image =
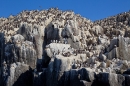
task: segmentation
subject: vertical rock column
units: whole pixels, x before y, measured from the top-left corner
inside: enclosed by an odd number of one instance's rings
[[[2,33],[0,33],[0,85],[2,85],[2,63],[4,56],[4,34]]]
[[[41,64],[43,57],[42,58],[43,52],[43,48],[44,34],[44,27],[42,26],[37,26],[36,24],[37,30],[36,32],[38,33],[34,35],[34,39],[35,43],[34,43],[36,47],[37,59],[37,68],[40,69],[41,68]],[[33,33],[34,33],[34,32],[33,31]]]
[[[129,60],[130,59],[129,55],[130,57],[130,51],[127,41],[124,37],[120,36],[119,37],[119,50],[120,58],[125,60]]]

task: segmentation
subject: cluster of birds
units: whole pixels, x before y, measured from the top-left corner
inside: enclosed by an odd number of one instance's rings
[[[51,40],[51,43],[58,43],[69,44],[68,38],[71,38],[72,42],[72,44],[71,42],[72,47],[78,46],[80,48],[78,49],[73,49],[71,48],[66,51],[62,52],[62,55],[66,57],[71,57],[71,54],[77,55],[78,54],[86,54],[86,56],[87,60],[85,62],[79,61],[74,60],[72,64],[72,68],[75,69],[83,67],[88,67],[99,71],[98,69],[102,69],[100,71],[106,71],[114,69],[118,69],[122,67],[121,65],[128,64],[129,64],[129,62],[118,59],[113,59],[112,61],[108,62],[108,58],[104,55],[110,50],[106,51],[109,47],[111,39],[118,36],[119,35],[126,36],[126,31],[129,31],[130,19],[130,12],[123,13],[116,16],[112,16],[112,17],[97,21],[96,20],[93,24],[90,20],[80,16],[79,14],[74,14],[74,12],[72,11],[62,11],[57,8],[51,8],[47,10],[38,11],[40,10],[26,11],[24,11],[19,14],[15,16],[9,16],[9,18],[0,18],[0,32],[4,33],[5,35],[6,42],[11,42],[10,39],[18,33],[18,31],[25,22],[27,24],[25,25],[35,26],[36,23],[39,26],[45,26],[44,30],[46,27],[48,32],[51,36],[51,32],[50,34],[48,30],[54,28],[52,29],[58,28],[59,32],[59,36],[61,40]],[[27,42],[29,40],[25,40],[27,43],[19,41],[15,41],[21,56],[19,57],[26,57],[26,53],[23,53],[30,49],[36,53],[35,49],[35,45],[32,46],[33,42],[33,34],[31,40],[31,42]],[[56,52],[53,52],[54,56],[56,55]],[[46,40],[45,41],[49,41],[49,38]],[[51,24],[51,28],[50,27],[50,22]],[[37,28],[33,28],[36,29],[37,31]],[[117,47],[116,44],[115,47]],[[57,53],[60,54],[60,52]]]
[[[71,57],[83,54],[85,54],[86,58],[86,61],[84,61],[80,59],[81,60],[77,59],[73,59],[71,66],[72,69],[88,68],[89,68],[96,72],[97,73],[101,72],[116,73],[122,73],[129,68],[130,62],[130,61],[124,60],[118,58],[114,58],[111,60],[108,59],[107,56],[104,55],[102,50],[99,55],[95,55],[87,56],[87,51],[90,55],[89,51],[88,51],[81,49],[77,50],[79,49],[75,49],[70,46],[68,49],[65,49],[65,46],[60,53],[60,50],[58,50],[58,54],[54,49],[53,56],[53,58],[52,58],[54,62],[54,57],[55,59],[56,55],[63,55],[61,56],[66,57],[71,58]],[[56,42],[51,42],[54,43]],[[60,43],[55,43],[58,44]],[[61,42],[60,44],[62,44]]]
[[[119,36],[117,35],[130,36],[128,34],[126,35],[125,32],[125,31],[129,31],[130,19],[130,11],[128,12],[121,13],[115,16],[113,16],[100,20],[95,21],[94,24],[97,24],[103,27],[104,31],[105,34],[110,37],[114,37]]]

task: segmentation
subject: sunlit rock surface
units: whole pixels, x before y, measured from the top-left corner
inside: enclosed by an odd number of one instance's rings
[[[57,8],[51,8],[47,10],[41,10],[23,11],[16,16],[12,16],[12,15],[7,18],[0,18],[0,86],[106,86],[130,86],[129,79],[130,81],[130,73],[129,69],[130,65],[130,48],[129,50],[130,44],[130,12],[126,12],[100,20],[92,22],[91,20],[85,18],[78,14],[76,14],[72,11],[62,11]]]

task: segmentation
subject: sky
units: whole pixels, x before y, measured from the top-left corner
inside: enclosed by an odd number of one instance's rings
[[[43,10],[48,9],[52,7],[57,7],[61,10],[65,11],[66,10],[73,10],[76,14],[80,14],[80,15],[89,19],[93,21],[105,18],[111,16],[115,15],[122,12],[126,12],[130,10],[130,0],[0,0],[0,17],[8,17],[10,15],[16,15],[22,11],[25,10]]]

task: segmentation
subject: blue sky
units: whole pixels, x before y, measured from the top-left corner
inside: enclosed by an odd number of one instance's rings
[[[0,3],[0,17],[8,17],[10,14],[15,15],[16,15],[23,10],[27,10],[46,9],[53,7],[57,7],[62,10],[72,10],[76,13],[81,14],[81,16],[91,19],[92,21],[105,18],[105,17],[109,17],[110,16],[115,15],[122,12],[129,11],[130,9],[130,0],[1,0]]]

